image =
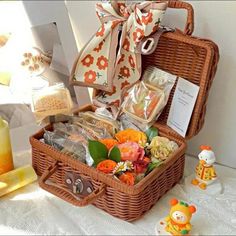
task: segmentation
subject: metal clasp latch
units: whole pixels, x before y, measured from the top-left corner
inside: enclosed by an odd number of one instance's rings
[[[65,176],[65,183],[69,189],[70,189],[72,193],[79,195],[86,196],[93,192],[94,191],[93,186],[90,181],[82,178],[79,174],[71,172],[67,172]]]

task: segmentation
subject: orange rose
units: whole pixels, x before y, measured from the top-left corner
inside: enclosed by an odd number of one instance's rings
[[[122,174],[119,178],[120,181],[126,184],[130,185],[134,185],[135,181],[135,179],[134,174],[133,174],[130,172],[126,172]]]
[[[104,173],[109,174],[107,173],[112,173],[112,172],[116,166],[118,164],[114,161],[110,160],[103,160],[105,161],[101,161],[97,166],[97,170],[98,170]]]
[[[129,141],[135,142],[143,146],[145,145],[147,141],[147,137],[146,134],[140,131],[132,129],[125,129],[127,130],[119,131],[115,136],[119,143],[123,143]]]
[[[117,140],[113,139],[106,138],[108,139],[102,139],[98,141],[102,143],[107,147],[108,151],[109,150],[114,147],[114,146],[118,144]]]

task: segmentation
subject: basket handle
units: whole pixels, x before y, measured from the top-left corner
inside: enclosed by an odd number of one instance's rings
[[[86,206],[93,203],[100,197],[105,193],[105,184],[103,184],[98,188],[95,190],[90,194],[82,199],[80,199],[67,189],[62,187],[55,184],[47,184],[46,181],[57,171],[58,167],[58,162],[56,162],[47,169],[45,171],[42,175],[39,180],[39,186],[45,190],[68,202],[73,204],[73,205],[81,207]]]
[[[193,33],[194,29],[194,11],[192,5],[186,2],[173,0],[169,0],[168,5],[169,8],[178,9],[186,9],[187,11],[187,20],[183,34],[184,33],[186,35],[191,35]]]

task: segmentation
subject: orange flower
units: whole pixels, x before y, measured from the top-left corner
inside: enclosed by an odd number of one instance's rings
[[[100,36],[101,38],[104,34],[105,30],[104,24],[102,24],[101,28],[97,31],[96,36],[99,37]]]
[[[107,92],[108,95],[111,96],[116,93],[116,86],[113,86],[113,88],[112,92]]]
[[[138,28],[134,33],[133,31],[133,40],[136,42],[142,41],[141,40],[144,35],[144,31],[142,29]]]
[[[112,173],[112,171],[113,171],[117,164],[115,161],[111,160],[103,160],[105,161],[101,161],[97,166],[97,170],[98,170],[104,173],[109,174],[107,173]]]
[[[119,60],[118,59],[118,64],[119,64],[124,61],[125,55],[123,54],[121,54],[121,56]]]
[[[108,151],[109,150],[113,148],[114,146],[118,144],[117,140],[113,139],[106,138],[108,139],[102,139],[98,141],[102,143],[107,147]]]
[[[124,95],[124,99],[125,98],[130,94],[126,91]]]
[[[135,67],[135,63],[133,58],[131,54],[128,59],[131,66],[133,69]]]
[[[123,48],[128,51],[129,51],[130,47],[130,43],[128,38],[125,38],[123,45]]]
[[[111,28],[113,29],[122,21],[118,20],[114,20],[113,22],[112,20],[112,24]]]
[[[93,84],[96,79],[96,72],[92,70],[87,71],[84,75],[84,79],[86,83]]]
[[[136,22],[140,25],[142,25],[141,20],[139,17],[140,16],[136,13],[138,12],[136,12],[135,15]],[[137,11],[138,10],[134,10],[136,11]]]
[[[96,64],[100,70],[105,70],[108,66],[108,59],[106,57],[102,56],[100,56],[97,61],[97,64]]]
[[[85,57],[83,57],[85,58],[81,61],[83,65],[89,67],[92,63],[93,65],[94,59],[90,54],[89,54]]]
[[[130,185],[134,185],[135,181],[135,178],[133,173],[129,172],[126,172],[122,174],[119,178],[120,181],[126,184]]]
[[[95,47],[93,51],[99,52],[102,48],[103,44],[103,40],[102,42],[100,42],[98,46],[96,48]]]
[[[128,67],[124,66],[121,68],[120,69],[120,73],[122,76],[127,78],[130,77],[130,72]]]
[[[124,161],[131,161],[133,162],[143,158],[145,154],[145,152],[143,148],[137,143],[135,142],[128,141],[121,144],[118,144],[117,147],[119,148],[121,155],[121,160]]]
[[[124,81],[121,85],[121,89],[123,89],[125,87],[130,85],[130,83],[126,81]]]
[[[153,20],[152,16],[154,15],[150,12],[146,15],[148,16],[142,16],[142,23],[144,23],[146,25],[152,22]]]
[[[143,146],[145,145],[147,141],[147,137],[146,134],[140,131],[132,129],[126,129],[121,131],[120,130],[117,134],[116,132],[115,138],[119,141],[117,142],[122,143],[129,141],[135,142]]]
[[[113,106],[119,107],[120,105],[120,100],[118,99],[119,100],[115,100],[115,101],[110,103],[110,105],[115,105]]]
[[[120,13],[124,14],[125,13],[125,9],[126,7],[125,3],[117,3]]]

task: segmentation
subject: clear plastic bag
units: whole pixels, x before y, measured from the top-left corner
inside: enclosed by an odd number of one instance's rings
[[[37,91],[32,94],[32,102],[31,106],[37,120],[40,121],[49,116],[59,114],[70,114],[73,106],[71,96],[68,89],[66,89],[63,83],[59,83],[61,84],[54,85]]]
[[[88,144],[86,139],[81,135],[77,134],[77,140],[76,140],[70,136],[73,136],[62,132],[61,130],[54,130],[53,132],[45,130],[44,137],[44,142],[49,145],[62,152],[69,155],[75,159],[85,163],[86,161],[87,151],[88,153],[87,146]]]
[[[117,131],[119,130],[119,126],[118,122],[114,120],[104,116],[96,114],[96,113],[88,111],[89,112],[84,112],[79,114],[80,121],[78,118],[77,121],[73,123],[81,127],[87,131],[96,139],[108,138],[112,138]]]
[[[134,124],[138,126],[143,130],[147,129],[157,120],[168,101],[171,90],[175,83],[177,77],[171,74],[152,66],[147,68],[140,82],[135,84],[128,92],[128,94],[124,101],[122,105],[122,109],[125,114]]]

